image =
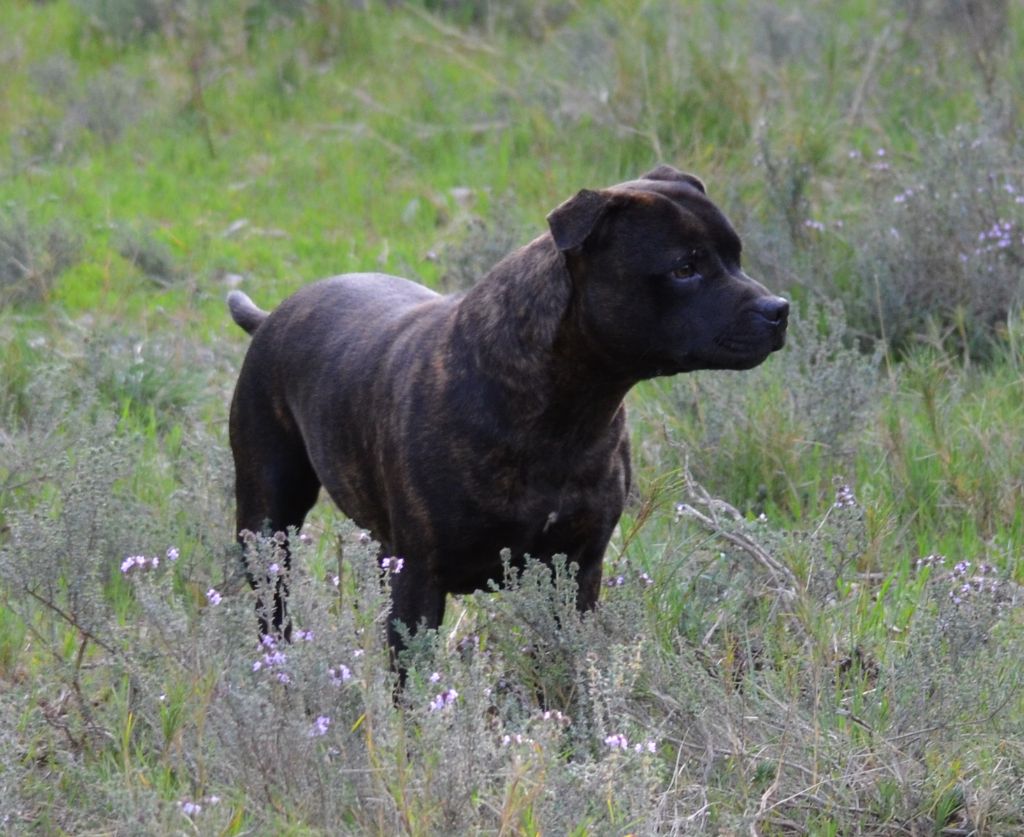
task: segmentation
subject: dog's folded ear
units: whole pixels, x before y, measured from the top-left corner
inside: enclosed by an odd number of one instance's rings
[[[583,189],[547,214],[547,221],[556,247],[562,252],[573,249],[583,244],[611,203],[611,197],[606,193]]]
[[[641,177],[642,180],[651,180],[677,182],[685,183],[693,187],[702,193],[706,195],[706,189],[702,180],[694,175],[682,172],[675,168],[665,164],[661,164]]]

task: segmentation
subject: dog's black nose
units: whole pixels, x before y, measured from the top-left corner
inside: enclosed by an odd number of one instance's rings
[[[789,304],[788,300],[780,297],[768,296],[758,300],[755,304],[755,311],[772,325],[780,329],[784,328],[788,322]]]

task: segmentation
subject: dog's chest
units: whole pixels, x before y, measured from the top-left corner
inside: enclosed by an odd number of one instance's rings
[[[518,529],[523,548],[535,552],[563,551],[584,541],[595,528],[600,528],[608,517],[618,517],[622,507],[620,495],[613,484],[587,486],[585,490],[578,486],[566,486],[557,491],[544,492],[538,491],[521,497],[504,509],[504,514],[496,507],[491,511],[494,519],[508,518],[508,523]]]
[[[545,560],[560,553],[581,564],[599,557],[622,511],[627,489],[624,468],[609,467],[598,480],[572,478],[556,484],[550,478],[520,481],[522,471],[502,490],[478,493],[471,499],[467,496],[434,519],[434,531],[439,548],[435,554],[446,587],[454,593],[486,588],[487,580],[501,578],[501,551],[508,549],[517,564],[526,555]]]

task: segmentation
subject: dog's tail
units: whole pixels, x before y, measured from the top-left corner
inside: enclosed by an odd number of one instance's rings
[[[268,312],[261,309],[244,293],[238,290],[232,290],[227,297],[227,303],[233,320],[250,335],[254,333],[259,326],[268,317]]]

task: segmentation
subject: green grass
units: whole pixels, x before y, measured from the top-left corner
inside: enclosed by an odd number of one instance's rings
[[[1019,766],[1024,756],[1021,590],[1024,583],[1024,353],[1019,306],[1024,288],[1024,182],[1017,131],[1024,19],[1013,3],[817,4],[586,1],[369,3],[150,0],[0,1],[0,828],[17,833],[181,833],[521,833],[1000,834],[1021,831]],[[311,514],[292,586],[297,623],[315,634],[270,663],[252,641],[252,601],[235,548],[226,408],[246,343],[222,300],[238,284],[266,308],[310,280],[351,270],[388,270],[438,287],[465,284],[504,242],[538,235],[548,211],[576,191],[633,177],[663,160],[699,174],[744,236],[747,270],[795,300],[791,345],[748,374],[702,373],[641,384],[629,398],[637,490],[606,555],[608,586],[595,616],[574,618],[571,574],[529,568],[506,593],[453,600],[440,633],[416,640],[409,688],[396,708],[383,640],[384,605],[368,547],[327,502]],[[130,555],[161,556],[160,566],[119,571]],[[984,236],[996,221],[1009,226],[1006,245]]]

